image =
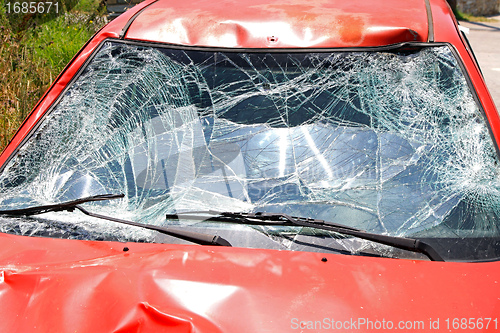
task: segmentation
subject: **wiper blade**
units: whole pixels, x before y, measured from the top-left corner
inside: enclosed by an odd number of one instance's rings
[[[41,214],[49,212],[66,211],[72,212],[76,209],[89,216],[107,220],[114,222],[152,230],[171,236],[202,245],[231,246],[231,244],[225,239],[217,235],[210,235],[197,232],[175,229],[177,228],[163,227],[147,224],[143,224],[93,213],[79,206],[80,204],[89,202],[123,198],[125,194],[103,194],[79,199],[56,204],[39,206],[14,210],[0,210],[0,215],[13,216],[28,216]]]
[[[302,217],[292,216],[282,213],[272,213],[258,212],[254,213],[232,212],[222,212],[210,210],[206,211],[198,211],[180,212],[176,214],[167,214],[165,218],[177,220],[181,219],[187,219],[205,221],[231,222],[236,223],[256,225],[266,225],[273,226],[271,225],[288,226],[297,226],[296,221],[300,221],[312,223],[316,225],[326,225],[353,230],[361,231],[362,230],[351,227],[322,220]],[[206,215],[214,215],[208,218]],[[245,221],[248,221],[252,223],[246,223]]]
[[[49,212],[66,211],[73,211],[77,205],[89,202],[123,198],[125,194],[105,194],[103,195],[97,195],[74,200],[56,204],[46,205],[39,206],[21,209],[11,210],[0,210],[0,215],[19,216],[25,216],[36,215],[45,213]]]
[[[335,232],[341,234],[348,235],[374,242],[405,250],[425,254],[431,261],[445,261],[433,247],[426,243],[416,239],[377,234],[346,226],[322,220],[290,216],[283,213],[268,213],[262,212],[252,213],[230,212],[204,211],[194,211],[185,213],[169,214],[165,215],[167,219],[180,219],[178,218],[235,223],[253,225],[261,225],[298,226],[307,227]],[[196,214],[203,214],[216,215],[208,218]]]

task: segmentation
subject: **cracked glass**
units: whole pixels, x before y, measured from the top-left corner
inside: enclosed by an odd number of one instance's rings
[[[156,225],[175,225],[222,235],[236,246],[363,254],[399,257],[420,256],[367,241],[309,228],[246,226],[223,223],[165,219],[165,214],[205,210],[240,212],[273,212],[325,220],[381,234],[417,238],[432,244],[446,260],[475,260],[494,259],[500,256],[499,222],[500,194],[498,159],[485,119],[477,105],[457,61],[448,46],[418,47],[388,51],[324,52],[226,52],[183,50],[108,41],[104,43],[86,67],[0,174],[0,210],[16,209],[66,201],[106,193],[124,193],[124,199],[85,204],[88,209],[105,215]],[[95,219],[75,212],[56,212],[33,217],[0,218],[0,231],[18,234],[100,240],[177,242],[168,236],[160,237],[153,232]]]

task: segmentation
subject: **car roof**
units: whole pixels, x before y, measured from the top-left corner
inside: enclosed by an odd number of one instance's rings
[[[365,47],[387,45],[410,41],[426,42],[432,38],[432,19],[428,0],[371,0],[355,1],[333,0],[223,0],[215,5],[213,1],[197,0],[180,1],[176,0],[150,0],[142,8],[127,20],[122,32],[123,38],[192,46],[243,48],[293,48],[344,47]]]

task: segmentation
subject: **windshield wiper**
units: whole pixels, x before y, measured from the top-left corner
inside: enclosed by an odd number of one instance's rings
[[[25,216],[36,215],[45,213],[49,212],[66,211],[73,211],[77,205],[82,204],[88,202],[108,200],[122,198],[124,197],[124,194],[105,194],[103,195],[97,195],[74,200],[56,204],[38,206],[20,209],[12,210],[0,210],[0,215],[19,216]]]
[[[156,231],[174,237],[202,245],[231,246],[231,244],[225,239],[217,235],[210,235],[197,232],[175,229],[177,228],[163,227],[147,224],[143,224],[93,213],[79,206],[80,204],[88,202],[107,200],[120,198],[124,197],[124,194],[103,194],[79,199],[56,204],[46,205],[14,210],[0,210],[0,215],[13,216],[28,216],[41,214],[49,212],[66,211],[72,212],[76,209],[89,216],[123,224],[134,226]]]
[[[445,261],[433,247],[426,243],[416,239],[377,234],[346,226],[322,220],[290,216],[283,213],[268,213],[262,212],[252,213],[230,212],[204,211],[194,211],[185,213],[169,214],[165,215],[167,219],[190,219],[206,221],[213,221],[251,225],[286,226],[299,226],[325,230],[347,235],[386,245],[405,250],[425,254],[431,261]],[[205,216],[195,214],[203,214],[216,215],[208,218]]]

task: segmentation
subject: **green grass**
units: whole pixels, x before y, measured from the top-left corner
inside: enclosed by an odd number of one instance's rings
[[[104,2],[101,0],[80,0],[73,9],[73,10],[77,12],[91,13],[96,13],[100,15],[104,15],[105,11]]]
[[[99,0],[81,0],[75,3],[65,3],[59,16],[23,16],[6,13],[5,0],[0,0],[0,60],[0,80],[1,84],[0,89],[0,150],[3,150],[21,123],[53,81],[71,59],[94,33],[105,23],[103,16],[105,8]]]
[[[46,23],[31,30],[25,39],[26,44],[33,50],[34,61],[39,63],[44,62],[56,72],[62,70],[75,54],[99,28],[96,19],[81,13],[66,13],[66,15]]]
[[[457,19],[457,20],[461,21],[474,22],[499,22],[495,19],[482,16],[475,16],[468,14],[462,12],[457,10],[454,13]]]

